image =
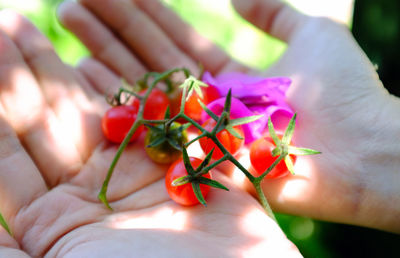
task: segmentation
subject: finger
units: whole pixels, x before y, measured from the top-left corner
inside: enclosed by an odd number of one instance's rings
[[[93,86],[97,91],[100,94],[104,96],[106,94],[112,94],[118,91],[121,86],[121,79],[104,65],[100,62],[93,58],[85,58],[79,63],[78,68],[85,77]]]
[[[84,160],[90,155],[93,145],[96,145],[102,138],[101,134],[95,134],[96,130],[90,127],[99,123],[99,117],[96,113],[78,82],[74,70],[70,67],[65,65],[58,57],[51,44],[28,20],[17,14],[9,12],[8,14],[3,14],[0,20],[0,28],[4,30],[14,41],[19,48],[24,58],[34,73],[47,101],[50,105],[58,118],[61,128],[66,128],[63,135],[56,140],[64,142],[64,145],[70,145],[69,149],[77,156],[75,163],[79,164],[80,160],[79,155]],[[17,28],[12,24],[18,24]],[[65,151],[61,149],[56,151]]]
[[[280,0],[250,0],[246,1],[236,0],[232,0],[234,6],[239,13],[247,20],[266,32],[273,36],[286,42],[288,42],[292,36],[303,24],[307,18],[307,16],[302,14]]]
[[[60,124],[54,113],[47,105],[44,97],[36,80],[24,61],[22,56],[14,42],[0,30],[0,44],[1,48],[0,63],[0,98],[5,110],[5,116],[21,139],[27,150],[43,175],[47,183],[51,186],[56,184],[60,181],[75,173],[81,164],[81,160],[77,152],[75,147],[69,140],[67,132]],[[17,28],[19,23],[14,20],[14,13],[6,12],[0,12],[0,28],[4,28],[4,24],[11,27],[13,23]]]
[[[12,232],[14,232],[14,228],[19,225],[14,225],[14,219],[19,210],[33,202],[37,198],[42,195],[47,191],[46,185],[39,171],[22,146],[18,139],[16,134],[4,117],[4,111],[2,106],[0,104],[0,197],[0,210]],[[3,45],[1,41],[0,44]]]
[[[245,67],[239,64],[233,60],[221,49],[212,42],[198,33],[193,27],[186,23],[181,19],[170,9],[165,6],[158,0],[130,0],[137,4],[168,36],[178,47],[194,60],[201,63],[205,69],[214,74],[216,74],[223,70],[234,71],[231,69],[241,70]]]
[[[132,51],[146,64],[149,69],[157,71],[164,71],[168,69],[184,66],[189,69],[196,74],[198,70],[197,64],[177,47],[174,43],[151,19],[132,2],[128,0],[118,0],[114,1],[100,0],[82,0],[81,3],[97,16],[125,41]]]
[[[131,83],[133,83],[142,76],[147,70],[128,49],[100,22],[86,9],[80,5],[70,1],[66,1],[61,4],[58,10],[58,16],[63,25],[75,34],[86,46],[96,58],[103,62],[121,76]]]

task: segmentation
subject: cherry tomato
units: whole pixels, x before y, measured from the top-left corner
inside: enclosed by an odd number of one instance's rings
[[[253,167],[257,172],[260,176],[268,167],[270,167],[274,161],[278,158],[278,156],[274,157],[272,155],[272,151],[276,146],[271,137],[263,137],[253,142],[250,148],[250,160]],[[265,178],[280,178],[286,176],[290,173],[283,159],[276,165],[274,169],[267,174]],[[296,156],[290,154],[289,156],[294,164],[296,160]]]
[[[178,159],[182,156],[182,152],[170,145],[168,141],[164,141],[164,142],[156,146],[152,147],[146,147],[158,137],[164,137],[164,136],[150,129],[147,133],[145,139],[145,150],[148,156],[155,162],[161,164],[169,164]],[[173,134],[174,130],[182,125],[174,121],[170,128],[170,133],[168,137],[172,137],[178,144],[180,146],[187,142],[188,139],[186,130],[181,132],[177,131]]]
[[[168,170],[165,179],[166,188],[169,195],[172,200],[179,204],[187,206],[195,205],[199,202],[194,193],[191,183],[184,184],[179,186],[172,186],[171,183],[176,179],[183,176],[188,175],[182,159],[179,159],[172,164]],[[190,157],[190,161],[193,168],[197,168],[201,164],[202,160],[194,157]],[[202,184],[200,184],[200,189],[203,196],[205,198],[210,189],[210,186]],[[210,172],[202,176],[210,179],[211,175]]]
[[[211,85],[207,87],[201,87],[203,95],[203,97],[201,100],[196,92],[193,92],[191,96],[186,100],[184,113],[188,116],[196,121],[200,121],[201,118],[201,114],[203,110],[201,106],[198,101],[199,99],[206,105],[215,100],[221,97],[221,96],[217,88]],[[175,115],[179,113],[182,95],[182,91],[172,95],[170,100],[171,102],[171,115]]]
[[[184,113],[194,120],[199,121],[201,118],[201,114],[203,110],[201,106],[198,101],[199,98],[205,105],[206,105],[215,100],[221,97],[221,96],[217,88],[211,85],[207,86],[209,87],[201,87],[202,93],[203,93],[203,97],[201,100],[200,98],[196,92],[193,92],[192,94],[187,100],[185,104],[185,108]]]
[[[116,106],[109,109],[105,114],[102,119],[102,129],[104,134],[107,139],[113,142],[117,143],[121,143],[130,129],[134,122],[136,121],[138,110],[136,107],[127,105],[122,105],[120,106]],[[140,126],[133,135],[130,141],[137,139],[143,130],[143,126]]]
[[[143,117],[144,119],[153,120],[161,120],[165,117],[164,116],[166,110],[169,105],[169,101],[168,97],[165,92],[157,88],[154,88],[150,94],[147,100],[146,104],[144,108]],[[132,104],[132,105],[138,109],[139,109],[140,101],[136,98],[135,98]],[[140,95],[144,95],[146,92],[146,90],[142,90],[139,94]]]
[[[243,138],[243,139],[237,138],[231,134],[225,129],[217,133],[217,138],[226,149],[234,156],[244,144],[244,138],[244,134],[240,126],[235,126],[234,128]],[[201,147],[206,154],[208,154],[215,147],[212,157],[215,160],[222,158],[224,155],[222,152],[209,137],[202,137],[199,141]],[[202,127],[208,131],[210,131],[216,126],[216,121],[211,118],[206,120],[202,126]]]

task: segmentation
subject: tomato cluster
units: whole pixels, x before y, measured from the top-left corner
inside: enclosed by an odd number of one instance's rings
[[[171,198],[176,202],[183,205],[193,205],[199,202],[190,183],[173,187],[172,182],[176,179],[187,175],[183,160],[178,158],[182,156],[181,147],[187,140],[187,135],[185,130],[178,130],[182,125],[174,121],[170,127],[168,132],[166,133],[163,126],[152,125],[148,131],[145,140],[145,148],[146,152],[151,159],[158,163],[167,164],[174,162],[170,167],[166,175],[165,180],[167,191]],[[117,143],[121,143],[137,118],[140,104],[140,100],[135,98],[132,104],[128,105],[122,105],[111,107],[105,114],[102,120],[102,127],[105,137],[112,142]],[[259,139],[251,144],[249,157],[252,165],[258,176],[263,174],[267,168],[271,166],[278,157],[273,155],[272,152],[276,147],[272,139],[268,135]],[[148,120],[162,120],[170,103],[168,96],[161,90],[156,88],[152,90],[144,107],[143,115],[143,119]],[[203,110],[199,102],[199,98],[205,105],[216,99],[221,97],[217,89],[212,86],[202,88],[203,98],[200,98],[195,92],[186,100],[185,105],[184,113],[189,117],[196,121],[200,121]],[[231,155],[236,155],[244,145],[244,134],[241,126],[235,126],[236,136],[232,135],[228,130],[222,129],[215,135],[218,140]],[[224,154],[211,138],[203,137],[198,140],[201,147],[206,154],[210,153],[213,149],[212,159],[217,160],[222,158]],[[266,175],[266,178],[279,178],[287,175],[289,172],[283,159],[280,163]],[[206,131],[210,132],[216,127],[216,122],[212,117],[203,123],[202,126]],[[133,135],[130,141],[137,139],[144,130],[144,126],[142,124]],[[210,189],[210,185],[200,184],[201,195],[206,196]],[[200,165],[202,160],[191,157],[190,161],[194,169]],[[297,158],[293,155],[289,155],[294,164]],[[208,173],[203,177],[210,179],[212,174]],[[144,90],[138,93],[143,96],[147,91]],[[241,138],[235,137],[239,135]]]

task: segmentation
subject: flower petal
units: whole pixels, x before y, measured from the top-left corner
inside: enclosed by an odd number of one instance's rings
[[[234,118],[263,114],[261,118],[248,124],[242,125],[245,136],[245,143],[248,144],[262,136],[267,126],[268,118],[270,117],[276,129],[283,132],[294,112],[285,101],[285,94],[291,82],[290,78],[282,77],[265,78],[253,76],[240,73],[226,73],[213,77],[209,72],[205,72],[202,79],[206,83],[213,85],[219,90],[222,96],[226,96],[230,88],[232,91],[232,98],[231,117]],[[210,103],[207,107],[218,115],[222,114],[225,98],[221,98]],[[202,117],[202,121],[206,120],[208,116],[204,111]]]

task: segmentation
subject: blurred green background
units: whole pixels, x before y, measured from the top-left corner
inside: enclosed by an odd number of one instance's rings
[[[259,68],[266,68],[278,58],[285,49],[284,44],[265,35],[242,20],[233,10],[226,0],[211,1],[189,0],[163,0],[175,11],[199,31],[225,49],[235,58],[251,66]],[[277,215],[281,225],[287,235],[299,248],[304,257],[400,257],[400,239],[399,235],[358,227],[318,221],[307,218],[284,215]],[[377,66],[378,72],[386,88],[394,94],[400,96],[400,80],[397,74],[400,67],[400,0],[355,0],[354,17],[352,25],[352,31],[356,39],[372,61]],[[27,16],[53,43],[56,50],[64,61],[73,65],[77,63],[81,57],[89,54],[87,50],[68,32],[59,24],[55,15],[56,7],[61,1],[57,0],[0,0],[0,8],[8,7],[17,10]]]

